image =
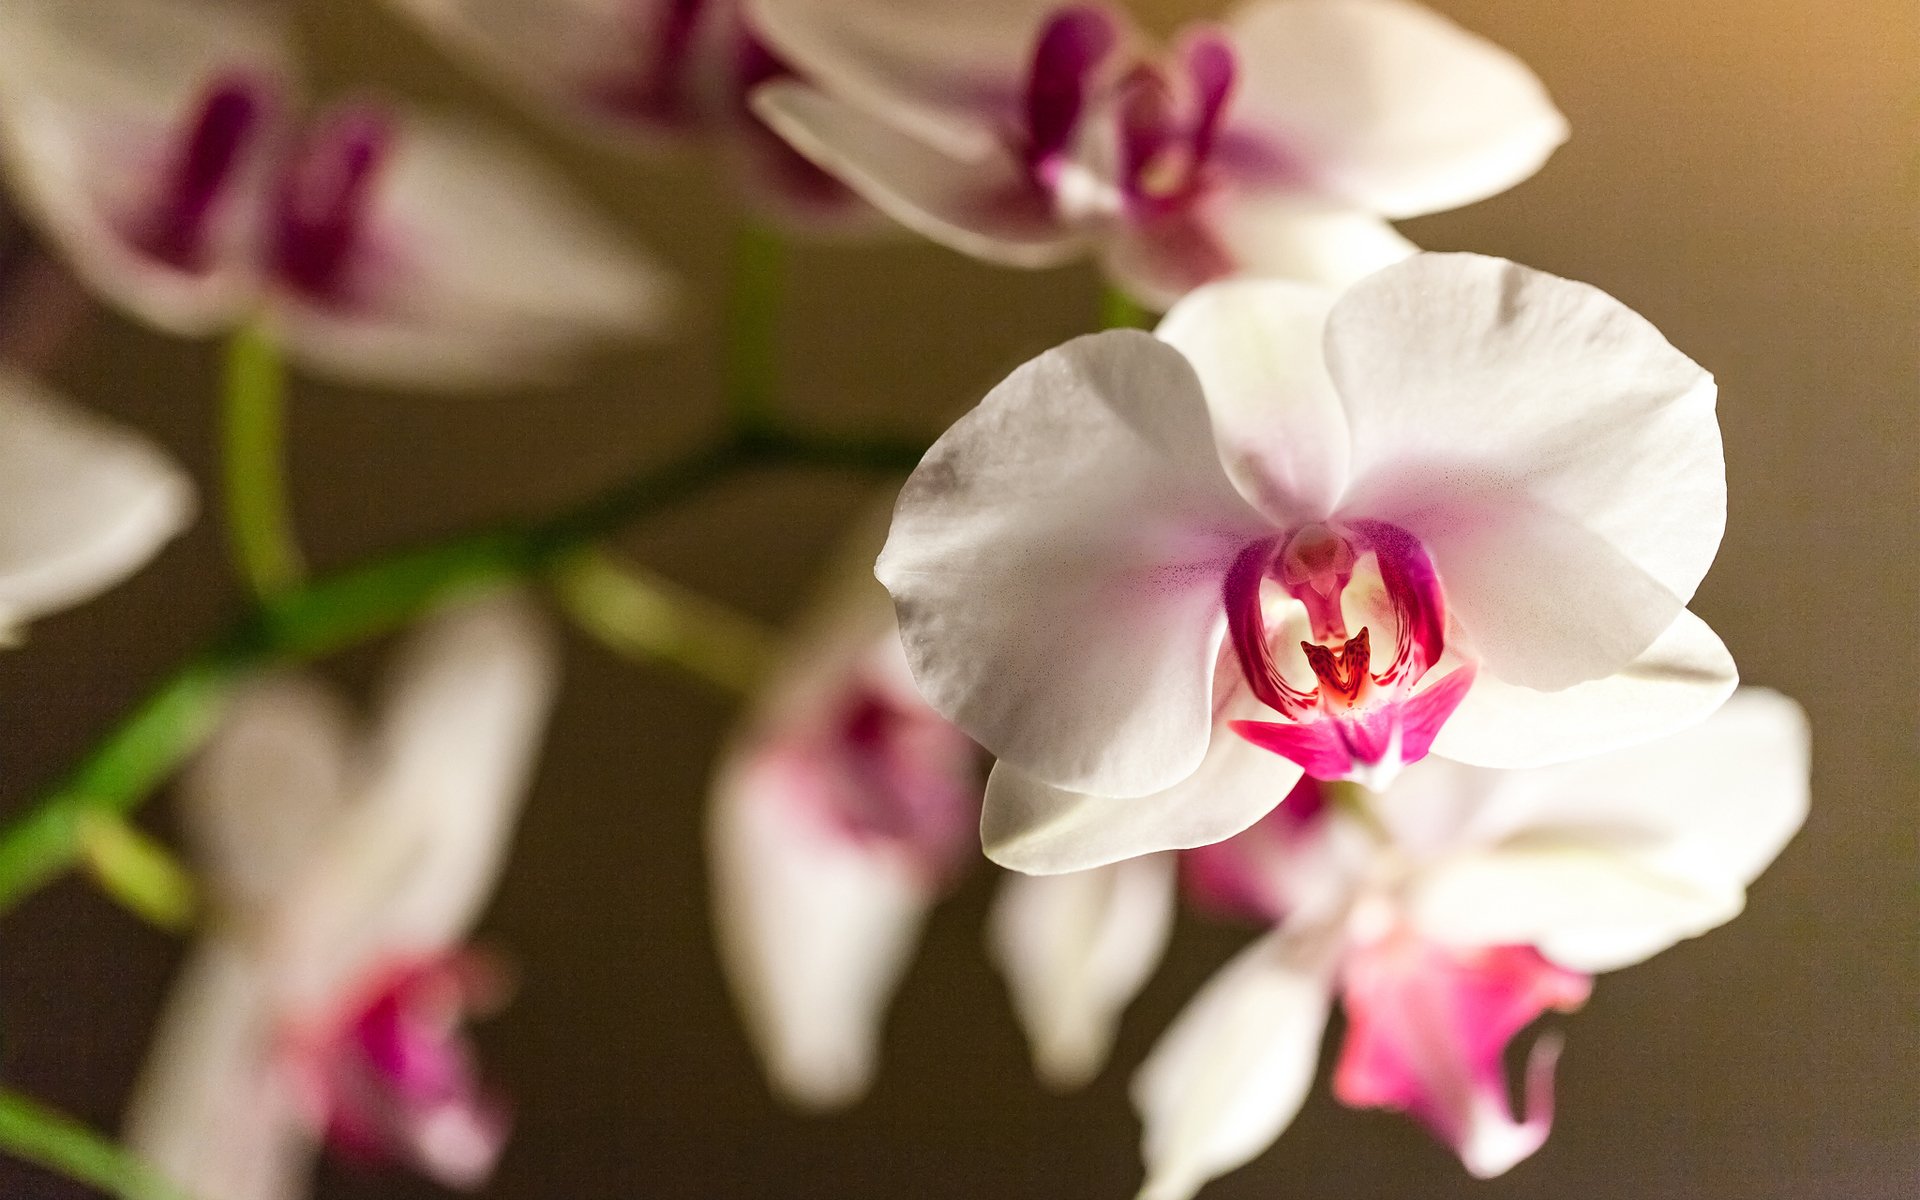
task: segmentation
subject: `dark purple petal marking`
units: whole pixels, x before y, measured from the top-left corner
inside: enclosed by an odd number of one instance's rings
[[[335,303],[346,303],[356,252],[364,249],[371,204],[380,169],[390,157],[395,131],[384,113],[357,106],[337,112],[305,139],[283,168],[275,193],[270,233],[271,266],[281,282],[314,299]]]
[[[265,125],[271,101],[267,86],[256,78],[236,74],[211,84],[171,155],[158,191],[134,238],[141,250],[172,267],[198,272],[208,267],[208,236],[215,212],[240,172],[247,151],[255,145]]]
[[[1062,8],[1047,20],[1038,39],[1031,64],[1025,99],[1027,134],[1026,161],[1037,177],[1045,177],[1049,162],[1068,150],[1086,107],[1092,76],[1118,46],[1119,32],[1115,18],[1102,8],[1082,5]]]
[[[1273,539],[1251,544],[1239,553],[1228,572],[1223,586],[1229,638],[1246,679],[1255,696],[1271,708],[1292,719],[1313,708],[1315,698],[1290,686],[1283,678],[1270,648],[1260,589],[1271,567],[1278,545]]]

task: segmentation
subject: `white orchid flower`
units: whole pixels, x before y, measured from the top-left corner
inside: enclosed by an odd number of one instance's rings
[[[535,616],[516,601],[495,600],[447,613],[420,633],[400,666],[374,736],[361,738],[343,704],[321,685],[296,677],[263,682],[242,700],[184,785],[185,815],[205,865],[214,913],[172,996],[128,1116],[128,1144],[200,1200],[294,1200],[306,1194],[314,1150],[322,1139],[350,1157],[407,1165],[452,1186],[475,1186],[488,1175],[506,1133],[505,1108],[482,1085],[459,1028],[464,1014],[501,999],[501,973],[463,943],[490,894],[512,833],[554,688],[555,654]]]
[[[0,155],[20,206],[90,288],[131,315],[170,332],[195,337],[258,321],[303,364],[322,373],[362,382],[455,387],[547,377],[590,340],[642,330],[662,317],[663,279],[563,185],[518,148],[462,123],[353,102],[306,116],[279,5],[245,0],[0,0]]]
[[[0,367],[0,641],[17,637],[24,625],[48,613],[80,603],[130,575],[187,526],[196,510],[192,483],[164,452],[143,438],[65,403],[25,376]]]
[[[1305,774],[1383,785],[1401,765],[1433,753],[1480,766],[1525,766],[1566,760],[1667,733],[1706,716],[1732,691],[1736,673],[1724,646],[1684,608],[1717,550],[1724,523],[1724,472],[1711,377],[1623,305],[1594,289],[1479,255],[1422,255],[1379,272],[1338,297],[1277,281],[1211,284],[1174,309],[1155,335],[1117,330],[1078,339],[1021,367],[938,441],[904,488],[877,572],[894,596],[912,672],[926,699],[996,756],[981,827],[989,857],[1021,872],[1052,874],[1220,840],[1252,824]]]
[[[981,792],[980,765],[973,744],[925,704],[911,684],[888,599],[867,571],[878,533],[856,535],[855,571],[841,572],[723,757],[715,781],[709,835],[715,918],[722,960],[751,1038],[775,1088],[789,1101],[815,1110],[848,1104],[866,1092],[876,1066],[883,1015],[915,950],[927,914],[973,859]]]
[[[1093,252],[1117,285],[1159,309],[1201,284],[1235,274],[1281,277],[1340,286],[1413,251],[1388,221],[1456,207],[1499,193],[1530,176],[1566,137],[1567,125],[1533,74],[1512,56],[1408,0],[1258,0],[1223,24],[1191,27],[1162,55],[1110,6],[1038,0],[748,0],[755,26],[803,78],[770,82],[755,92],[754,108],[797,148],[910,229],[968,255],[1017,267],[1047,267]]]
[[[1311,1085],[1328,1008],[1338,996],[1348,1031],[1331,1084],[1343,1104],[1406,1111],[1454,1149],[1474,1176],[1498,1176],[1541,1147],[1550,1130],[1557,1038],[1541,1037],[1530,1053],[1522,1115],[1512,1112],[1503,1059],[1509,1040],[1546,1010],[1571,1010],[1587,999],[1593,974],[1631,965],[1730,920],[1743,907],[1745,890],[1799,828],[1807,811],[1809,734],[1800,708],[1777,693],[1743,689],[1706,722],[1672,738],[1571,764],[1519,771],[1490,771],[1432,759],[1411,769],[1392,789],[1355,810],[1298,796],[1234,840],[1182,855],[1187,881],[1214,903],[1273,927],[1207,984],[1162,1039],[1134,1080],[1133,1096],[1144,1121],[1145,1200],[1187,1200],[1203,1183],[1254,1158],[1290,1124]]]
[[[668,141],[709,140],[731,158],[751,199],[773,217],[800,228],[829,231],[862,229],[876,218],[848,188],[792,149],[748,109],[747,96],[757,85],[793,74],[750,27],[736,0],[389,0],[451,52],[547,110],[644,148]]]

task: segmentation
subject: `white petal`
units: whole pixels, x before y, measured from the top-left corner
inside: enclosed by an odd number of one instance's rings
[[[1590,972],[1626,966],[1728,920],[1741,909],[1744,888],[1768,865],[1804,820],[1808,799],[1808,732],[1804,715],[1793,702],[1771,692],[1749,689],[1737,693],[1712,718],[1677,736],[1581,762],[1527,772],[1489,773],[1489,798],[1475,812],[1469,838],[1482,848],[1443,858],[1424,875],[1412,903],[1416,918],[1433,936],[1463,944],[1532,943],[1565,967]]]
[[[1322,932],[1276,932],[1251,945],[1215,976],[1185,1009],[1156,1046],[1134,1080],[1131,1096],[1143,1122],[1143,1151],[1147,1174],[1140,1200],[1188,1200],[1204,1183],[1253,1159],[1283,1132],[1303,1104],[1314,1076],[1328,1010],[1336,947]]]
[[[1713,559],[1725,523],[1725,477],[1711,378],[1642,319],[1599,290],[1482,256],[1424,254],[1364,279],[1337,302],[1328,321],[1327,360],[1353,430],[1353,483],[1343,507],[1352,514],[1395,521],[1423,539],[1438,565],[1452,607],[1473,642],[1506,681],[1550,690],[1613,672],[1639,654],[1678,616],[1658,590],[1684,605]],[[1630,629],[1606,630],[1606,619],[1636,613]],[[1527,557],[1549,552],[1553,566],[1527,569]],[[1576,589],[1561,572],[1578,568],[1589,577]]]
[[[1089,871],[1042,877],[1008,874],[1001,883],[990,920],[988,945],[1007,981],[1030,1044],[1037,1072],[1052,1088],[1065,1089],[1080,1087],[1097,1075],[1107,1060],[1122,1012],[1145,983],[1164,953],[1177,903],[1177,864],[1173,855],[1152,855]]]
[[[944,0],[747,0],[746,10],[753,28],[808,81],[909,135],[959,157],[982,157],[1001,144],[1003,127],[1017,116],[1041,25],[1060,5],[1054,0],[973,0],[963,5]]]
[[[1567,136],[1568,126],[1533,73],[1511,54],[1419,5],[1402,0],[1258,0],[1233,18],[1230,37],[1242,56],[1241,83],[1228,120],[1266,133],[1299,157],[1319,190],[1388,217],[1401,218],[1452,208],[1497,194],[1532,175]]]
[[[1301,768],[1287,759],[1257,747],[1226,728],[1225,720],[1272,716],[1243,686],[1220,718],[1202,764],[1186,778],[1162,792],[1140,797],[1095,796],[1049,787],[1002,760],[990,775],[982,821],[982,841],[989,859],[1026,874],[1047,875],[1086,870],[1143,855],[1213,844],[1243,831],[1282,802],[1301,777]]]
[[[1685,612],[1639,657],[1616,674],[1554,692],[1542,692],[1505,682],[1490,673],[1481,674],[1435,740],[1433,754],[1482,767],[1522,768],[1561,763],[1630,746],[1689,727],[1710,715],[1732,694],[1739,678],[1731,655],[1711,629],[1690,612]]]
[[[1225,628],[1221,587],[1234,554],[1269,527],[1235,494],[1219,462],[1198,381],[1180,353],[1140,332],[1114,331],[1076,340],[1023,366],[941,437],[905,486],[877,573],[897,601],[905,647],[920,688],[934,707],[1007,763],[1044,783],[1105,796],[1146,795],[1169,787],[1198,768],[1210,738],[1214,665]]]
[[[1324,363],[1322,343],[1326,317],[1334,296],[1318,289],[1278,282],[1221,283],[1197,290],[1169,312],[1154,334],[1183,353],[1201,381],[1221,459],[1240,492],[1276,525],[1287,529],[1329,516],[1345,486],[1348,451],[1345,417]]]
[[[1064,263],[1084,250],[1084,240],[1054,215],[1050,205],[1007,152],[993,148],[976,159],[956,158],[835,96],[798,83],[777,81],[754,90],[753,110],[801,154],[904,226],[963,254],[1013,267],[1040,268]]]
[[[170,153],[210,83],[238,72],[273,81],[288,79],[284,25],[276,5],[230,0],[2,0],[0,9],[0,150],[17,203],[91,289],[140,319],[176,333],[199,336],[240,319],[257,285],[250,250],[272,136],[256,137],[235,172],[234,195],[211,211],[208,264],[197,273],[175,269],[137,249],[130,231],[160,189]]]
[[[1277,278],[1342,289],[1376,271],[1415,254],[1419,248],[1395,230],[1391,224],[1367,211],[1292,194],[1254,195],[1228,190],[1206,206],[1204,217],[1225,254],[1235,263],[1237,275],[1258,278]]]
[[[710,837],[715,917],[722,960],[753,1041],[773,1084],[790,1101],[812,1109],[851,1104],[866,1092],[875,1071],[885,1014],[916,945],[936,889],[906,858],[832,829],[783,763],[746,747],[733,750],[716,783]]]
[[[132,1094],[125,1123],[127,1147],[185,1192],[201,1200],[298,1200],[306,1195],[315,1148],[304,1128],[293,1092],[277,1066],[280,1029],[257,965],[246,946],[215,932],[186,961],[157,1027],[149,1057]]]
[[[551,379],[594,342],[636,335],[662,326],[671,309],[671,286],[661,271],[633,250],[615,228],[525,150],[499,137],[453,120],[415,116],[400,122],[368,219],[373,252],[360,262],[351,304],[314,304],[293,293],[276,294],[273,314],[291,351],[310,367],[336,377],[392,385],[461,388]]]
[[[159,448],[140,436],[66,404],[24,376],[0,368],[0,626],[11,626],[88,599],[133,573],[189,523],[195,508],[191,481]]]
[[[324,1003],[379,959],[442,952],[462,938],[488,900],[508,846],[555,689],[556,655],[536,614],[518,598],[500,597],[448,611],[419,630],[392,672],[368,789],[306,873],[292,885],[277,942],[297,1003]]]
[[[229,717],[198,757],[179,787],[182,821],[194,845],[195,856],[226,911],[249,912],[266,906],[283,894],[287,880],[301,872],[336,827],[358,778],[356,731],[342,699],[318,681],[297,675],[258,681],[234,701]]]

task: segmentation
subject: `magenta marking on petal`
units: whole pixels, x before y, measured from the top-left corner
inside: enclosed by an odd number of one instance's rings
[[[1395,610],[1397,628],[1395,658],[1378,677],[1383,684],[1402,682],[1410,686],[1439,660],[1445,649],[1446,606],[1439,576],[1419,539],[1396,525],[1374,520],[1349,521],[1349,526],[1375,554],[1381,578]]]
[[[216,81],[203,97],[171,161],[158,195],[134,239],[143,251],[173,267],[197,271],[205,268],[207,232],[217,206],[236,178],[249,145],[258,138],[266,122],[270,101],[267,85],[254,77],[235,75]]]
[[[1570,1011],[1586,1001],[1592,979],[1552,964],[1529,945],[1456,950],[1425,941],[1402,929],[1351,952],[1343,968],[1343,999],[1349,1028],[1334,1079],[1334,1094],[1344,1104],[1406,1111],[1459,1153],[1471,1172],[1483,1176],[1502,1173],[1543,1143],[1552,1119],[1551,1086],[1556,1044],[1548,1040],[1534,1050],[1529,1067],[1525,1119],[1512,1114],[1503,1064],[1504,1051],[1514,1036],[1548,1009]]]
[[[1249,828],[1225,841],[1178,852],[1181,886],[1188,901],[1203,911],[1222,918],[1276,924],[1287,917],[1288,855],[1296,853],[1328,811],[1323,788],[1309,775],[1300,780],[1281,803]]]
[[[1226,108],[1236,82],[1237,64],[1235,52],[1225,37],[1211,30],[1192,36],[1185,47],[1184,60],[1194,91],[1197,113],[1189,134],[1191,160],[1196,171],[1201,170],[1212,158],[1224,121]]]
[[[365,106],[340,109],[308,136],[283,170],[276,193],[271,236],[272,267],[282,281],[311,298],[337,304],[348,302],[349,279],[356,252],[364,248],[367,222],[380,169],[390,156],[395,131],[385,114]]]
[[[1104,9],[1086,4],[1060,8],[1045,22],[1035,46],[1025,96],[1027,162],[1036,175],[1043,174],[1048,161],[1068,149],[1085,109],[1092,75],[1119,45],[1119,30],[1115,18]]]
[[[1400,758],[1405,763],[1416,762],[1427,756],[1438,733],[1469,692],[1475,676],[1475,669],[1469,666],[1454,670],[1430,686],[1417,692],[1400,705],[1399,721],[1401,728]]]
[[[1355,769],[1354,755],[1336,722],[1324,718],[1297,722],[1270,722],[1239,720],[1230,722],[1231,729],[1252,744],[1295,762],[1310,776],[1318,780],[1335,781],[1348,778]]]
[[[1238,554],[1225,577],[1223,595],[1229,638],[1252,692],[1264,704],[1287,717],[1296,717],[1313,708],[1315,698],[1290,686],[1282,676],[1270,648],[1261,592],[1278,547],[1274,539],[1251,543]]]
[[[504,1144],[508,1123],[504,1106],[482,1090],[470,1047],[461,1033],[466,1014],[493,1006],[505,986],[503,971],[488,958],[469,950],[387,967],[343,1005],[343,1016],[329,1028],[296,1043],[297,1060],[311,1080],[318,1121],[330,1145],[345,1155],[368,1162],[405,1164],[449,1186],[472,1187],[484,1181]]]

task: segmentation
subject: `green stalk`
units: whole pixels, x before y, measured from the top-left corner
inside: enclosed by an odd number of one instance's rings
[[[762,626],[658,575],[619,563],[602,551],[588,550],[575,555],[552,575],[556,596],[581,627],[611,649],[627,656],[669,663],[721,687],[743,693],[751,691],[764,674],[777,649],[773,635]]]
[[[577,554],[635,519],[683,500],[743,470],[776,465],[886,473],[909,470],[924,451],[924,443],[880,437],[848,438],[767,430],[729,437],[674,463],[640,473],[566,513],[547,520],[472,533],[393,555],[299,585],[270,601],[169,677],[65,777],[0,834],[0,912],[70,867],[81,852],[89,813],[128,814],[181,765],[215,728],[237,683],[261,667],[308,662],[403,627],[437,606],[477,590],[545,578],[577,560]]]
[[[1136,301],[1129,295],[1117,287],[1109,285],[1102,290],[1099,303],[1099,314],[1101,329],[1132,329],[1151,330],[1158,322],[1157,315]]]
[[[227,345],[223,402],[221,460],[226,528],[236,571],[255,596],[264,600],[283,593],[300,583],[304,570],[293,528],[287,491],[285,429],[286,372],[279,352],[267,333],[246,325],[234,334]]]
[[[186,1194],[165,1180],[159,1173],[124,1149],[70,1117],[11,1091],[0,1090],[0,1148],[15,1156],[91,1186],[121,1200],[187,1200]]]
[[[735,429],[755,431],[773,428],[777,418],[778,386],[777,332],[785,272],[785,248],[778,234],[752,220],[739,231],[726,316],[726,396],[729,414]]]

